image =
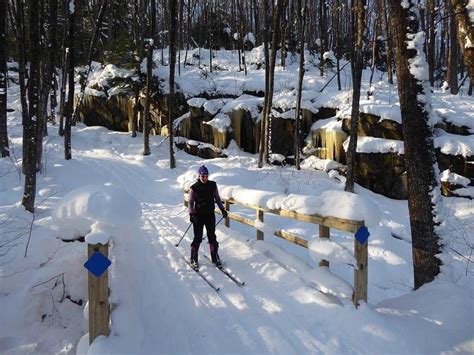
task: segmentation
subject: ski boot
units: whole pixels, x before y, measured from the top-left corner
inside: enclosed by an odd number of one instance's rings
[[[212,262],[216,265],[217,268],[222,269],[222,264],[220,260],[220,258],[217,251],[218,249],[218,244],[217,242],[215,243],[210,244],[210,249]]]
[[[190,264],[191,268],[196,271],[199,271],[198,256],[198,247],[192,245],[191,248],[191,253]]]

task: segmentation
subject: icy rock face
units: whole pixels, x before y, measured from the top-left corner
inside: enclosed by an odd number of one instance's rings
[[[403,140],[402,128],[401,124],[395,121],[387,119],[380,119],[382,118],[373,114],[365,113],[361,112],[359,116],[358,127],[358,136],[368,136],[389,139],[399,140]],[[343,120],[342,129],[349,135],[351,122],[350,118],[344,118]]]
[[[83,103],[79,111],[79,116],[82,122],[89,126],[102,126],[115,131],[128,131],[129,112],[133,112],[133,102],[127,95],[121,94],[112,96],[108,98],[104,96],[90,95],[84,95]]]
[[[408,195],[407,188],[407,180],[404,155],[393,153],[358,153],[356,156],[356,181],[361,185],[375,192],[394,199],[407,199]]]

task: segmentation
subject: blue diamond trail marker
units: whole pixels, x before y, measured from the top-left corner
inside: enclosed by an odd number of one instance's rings
[[[100,277],[108,268],[111,264],[111,261],[106,257],[102,254],[97,251],[83,264],[86,269],[97,277]]]
[[[355,237],[358,242],[362,245],[364,245],[370,235],[370,234],[368,230],[365,226],[361,226],[355,234]]]

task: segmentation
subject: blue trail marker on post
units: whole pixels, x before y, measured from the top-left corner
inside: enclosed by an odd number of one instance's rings
[[[97,277],[100,277],[108,268],[111,264],[111,261],[106,257],[102,254],[97,251],[85,262],[84,266],[87,270]]]
[[[355,234],[355,237],[358,242],[362,245],[364,245],[370,235],[370,234],[368,230],[365,226],[361,226]]]

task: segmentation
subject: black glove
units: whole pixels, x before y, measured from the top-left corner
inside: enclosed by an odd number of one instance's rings
[[[222,209],[221,210],[223,218],[227,218],[228,217],[228,213],[224,208]]]
[[[193,224],[198,222],[198,219],[196,215],[192,214],[190,216],[190,222],[193,223]]]

